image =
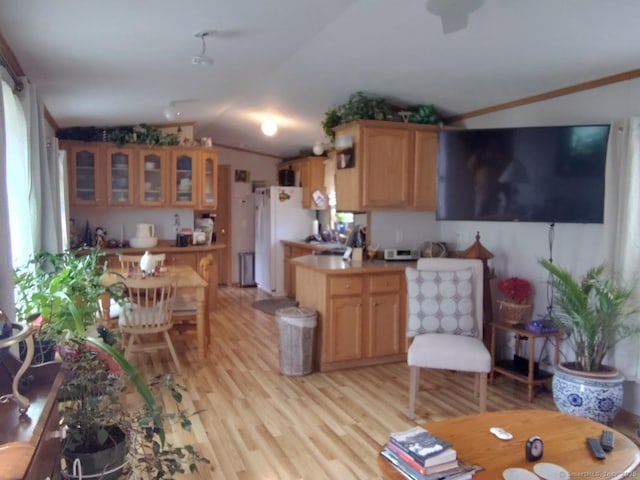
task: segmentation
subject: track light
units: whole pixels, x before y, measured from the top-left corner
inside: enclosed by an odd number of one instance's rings
[[[278,124],[276,120],[272,118],[263,121],[261,125],[261,129],[264,135],[269,136],[273,136],[277,133],[278,129]]]

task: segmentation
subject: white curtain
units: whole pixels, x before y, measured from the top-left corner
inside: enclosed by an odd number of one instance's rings
[[[7,184],[7,150],[6,139],[4,98],[5,94],[12,94],[11,89],[7,83],[0,79],[0,177],[5,180],[0,182],[0,231],[1,229],[0,239],[0,307],[8,316],[11,320],[15,318],[13,270],[13,263],[12,259],[9,211],[9,198]]]
[[[636,303],[640,304],[640,214],[638,210],[640,203],[640,116],[612,123],[609,141],[606,171],[604,236],[607,265],[612,269],[617,280],[626,285],[636,285]],[[637,337],[624,340],[617,345],[614,354],[614,366],[624,374],[626,379],[640,382],[640,341]],[[640,318],[636,315],[631,321],[640,322]]]
[[[44,114],[44,106],[40,99],[35,87],[25,77],[23,80],[24,88],[20,96],[27,124],[28,138],[28,152],[30,176],[30,184],[28,201],[31,220],[31,226],[33,251],[46,250],[52,252],[61,252],[63,248],[63,225],[61,221],[60,214],[62,207],[59,185],[60,177],[57,142],[47,140],[46,126]]]

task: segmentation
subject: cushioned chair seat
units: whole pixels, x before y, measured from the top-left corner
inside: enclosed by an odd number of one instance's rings
[[[491,368],[491,356],[481,341],[476,338],[462,335],[439,334],[435,333],[426,335],[417,335],[413,340],[407,354],[407,362],[409,366],[417,366],[425,368],[456,370],[472,372],[489,372]]]

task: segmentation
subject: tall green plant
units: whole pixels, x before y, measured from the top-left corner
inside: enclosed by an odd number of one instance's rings
[[[540,264],[551,274],[550,282],[554,291],[554,309],[552,313],[552,319],[557,326],[568,335],[567,340],[575,355],[575,363],[578,369],[589,372],[603,371],[602,362],[609,351],[621,340],[640,333],[640,325],[634,325],[629,322],[629,316],[638,312],[637,307],[629,305],[633,292],[633,288],[619,285],[612,279],[606,275],[604,266],[593,267],[580,279],[576,279],[569,271],[553,264],[547,260],[541,260]]]

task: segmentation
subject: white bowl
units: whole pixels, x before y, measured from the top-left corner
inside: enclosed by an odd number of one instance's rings
[[[131,247],[136,248],[150,248],[156,246],[158,242],[158,237],[143,237],[145,238],[137,237],[132,237],[129,241]]]

